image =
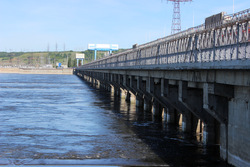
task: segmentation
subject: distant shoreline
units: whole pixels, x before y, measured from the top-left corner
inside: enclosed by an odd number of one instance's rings
[[[26,74],[50,74],[67,75],[72,75],[73,73],[73,69],[28,69],[12,68],[0,68],[0,73],[9,73]]]

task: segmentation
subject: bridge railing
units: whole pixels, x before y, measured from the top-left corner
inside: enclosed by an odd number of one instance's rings
[[[87,64],[80,67],[81,68],[121,68],[130,67],[137,68],[144,67],[161,66],[175,68],[186,66],[192,67],[192,64],[203,63],[225,62],[228,64],[229,61],[245,60],[249,63],[250,55],[250,48],[249,44],[250,40],[250,26],[249,22],[250,18],[250,10],[248,9],[231,15],[225,15],[222,23],[215,28],[205,29],[205,25],[203,24],[199,26],[188,29],[179,33],[162,38],[156,40],[145,44],[140,45],[132,49],[129,49],[125,51]],[[246,66],[250,65],[248,64],[243,64]]]

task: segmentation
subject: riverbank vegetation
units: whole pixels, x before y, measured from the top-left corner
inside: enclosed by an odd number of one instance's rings
[[[10,67],[31,68],[49,68],[47,67],[53,68],[57,67],[59,62],[64,67],[76,67],[77,65],[76,57],[76,53],[84,53],[85,55],[84,64],[90,62],[94,60],[94,51],[88,50],[79,52],[73,51],[52,52],[0,52],[0,67]],[[109,55],[108,52],[103,52],[99,51],[101,52],[97,52],[97,59],[99,59]],[[121,49],[119,50],[112,53],[122,52],[125,49]]]

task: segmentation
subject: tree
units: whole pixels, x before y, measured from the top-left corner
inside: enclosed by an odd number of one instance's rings
[[[68,67],[72,67],[71,57],[69,57],[68,60]]]
[[[77,60],[75,58],[73,62],[73,67],[76,67],[77,65]]]

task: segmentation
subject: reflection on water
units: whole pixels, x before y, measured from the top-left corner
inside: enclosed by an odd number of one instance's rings
[[[167,125],[161,120],[154,118],[151,113],[136,109],[134,102],[128,103],[123,99],[115,97],[110,93],[100,89],[95,89],[75,76],[53,75],[31,75],[9,74],[0,74],[0,123],[0,164],[55,164],[114,165],[138,165],[142,166],[153,165],[157,166],[161,165],[204,166],[226,166],[219,159],[218,146],[206,148],[190,136],[182,133],[178,127]]]

